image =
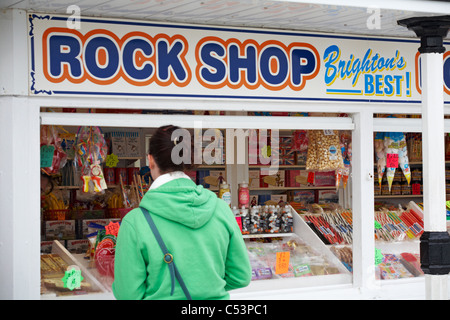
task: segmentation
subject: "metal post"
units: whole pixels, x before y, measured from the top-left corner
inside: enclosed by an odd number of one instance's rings
[[[421,45],[419,49],[421,55],[422,111],[423,179],[424,209],[424,227],[425,231],[421,238],[420,250],[421,258],[421,266],[425,274],[426,299],[448,299],[448,292],[447,288],[449,267],[443,254],[450,243],[450,238],[447,232],[446,225],[445,162],[444,139],[443,69],[443,38],[447,35],[450,25],[450,16],[441,16],[439,17],[423,17],[411,18],[398,21],[399,24],[415,32],[417,36],[421,38]]]

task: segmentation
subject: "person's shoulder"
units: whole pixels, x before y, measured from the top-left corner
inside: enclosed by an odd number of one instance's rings
[[[217,197],[216,204],[216,213],[222,216],[230,217],[234,216],[232,211],[229,205],[223,200]]]
[[[143,215],[142,209],[139,207],[132,209],[122,218],[122,223],[128,223],[133,224],[138,220],[141,218],[140,215],[144,216]]]

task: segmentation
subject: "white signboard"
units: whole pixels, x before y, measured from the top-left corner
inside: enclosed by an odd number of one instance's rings
[[[69,24],[66,16],[39,14],[29,14],[30,67],[29,95],[68,96],[174,97],[187,98],[221,98],[292,100],[421,103],[419,39],[392,39],[256,29],[238,29],[219,27],[169,24],[81,17],[79,28],[73,28],[73,24]],[[444,55],[444,98],[449,102],[450,86],[450,59],[448,50]]]

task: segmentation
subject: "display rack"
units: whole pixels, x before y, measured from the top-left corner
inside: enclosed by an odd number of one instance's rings
[[[94,300],[111,299],[112,297],[110,289],[106,287],[98,280],[98,276],[94,275],[91,270],[88,269],[85,261],[78,254],[78,258],[71,254],[58,240],[54,240],[52,247],[52,253],[58,255],[70,266],[74,265],[78,267],[81,271],[82,276],[91,286],[93,292],[86,292],[80,295],[64,295],[59,297],[54,293],[45,294],[41,295],[41,300],[54,300],[55,298],[62,299],[73,299]]]
[[[307,288],[313,286],[342,285],[350,285],[352,281],[352,275],[348,270],[341,262],[320,239],[311,229],[293,208],[289,205],[289,209],[293,217],[294,226],[293,233],[320,254],[324,256],[331,265],[338,268],[340,274],[318,275],[305,277],[278,279],[256,280],[252,281],[248,287],[235,290],[230,293],[232,299],[247,299],[257,292],[262,292],[269,290],[275,286],[278,290],[282,290],[296,288]],[[292,237],[291,233],[285,234],[266,234],[244,235],[244,239],[267,237]]]

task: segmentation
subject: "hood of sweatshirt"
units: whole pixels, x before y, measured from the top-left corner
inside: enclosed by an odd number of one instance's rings
[[[210,220],[216,208],[218,198],[214,193],[206,189],[201,185],[196,185],[191,179],[183,178],[179,178],[168,182],[154,189],[151,189],[146,193],[141,201],[140,206],[146,209],[151,213],[172,221],[182,224],[190,228],[195,229],[200,228]]]

